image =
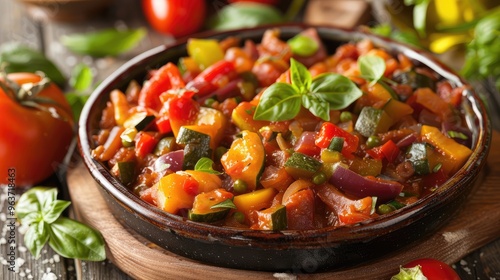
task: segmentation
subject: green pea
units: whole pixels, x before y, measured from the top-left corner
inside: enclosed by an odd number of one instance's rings
[[[340,115],[340,121],[342,122],[346,122],[352,120],[353,117],[351,112],[345,111],[343,111]]]
[[[215,158],[218,160],[220,160],[225,153],[226,153],[228,149],[226,147],[220,146],[216,148],[215,153]]]
[[[212,98],[209,98],[205,100],[204,105],[207,107],[212,107],[212,106],[216,100]]]
[[[247,185],[243,180],[239,179],[236,179],[233,184],[233,188],[236,193],[245,193],[247,190]]]
[[[377,211],[378,213],[384,215],[382,214],[387,214],[393,212],[395,210],[396,210],[393,205],[387,204],[381,204],[380,206],[379,204]]]
[[[240,223],[244,223],[245,219],[245,214],[241,212],[234,212],[233,216],[236,221]]]
[[[321,171],[317,173],[313,176],[312,182],[317,185],[320,185],[326,182],[327,178],[325,173]]]
[[[366,142],[366,144],[369,148],[373,148],[379,146],[381,143],[381,141],[379,137],[375,135],[370,135],[372,136],[369,136]]]

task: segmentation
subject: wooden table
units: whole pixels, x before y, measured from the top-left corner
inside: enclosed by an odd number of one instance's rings
[[[172,42],[173,38],[159,34],[150,30],[146,38],[133,50],[116,58],[106,58],[94,59],[90,57],[72,54],[59,43],[60,35],[101,29],[109,26],[134,28],[147,26],[140,12],[139,1],[131,0],[115,1],[112,7],[102,16],[85,22],[75,23],[59,23],[47,21],[37,21],[29,16],[24,6],[13,0],[0,0],[0,44],[10,41],[17,41],[42,51],[59,66],[62,71],[68,76],[75,65],[81,62],[85,63],[91,67],[97,76],[96,83],[106,77],[125,61],[138,54],[155,46]],[[59,279],[131,279],[109,261],[97,262],[82,262],[77,260],[67,259],[58,256],[47,246],[38,260],[34,260],[23,245],[22,229],[17,229],[16,240],[17,256],[19,260],[17,264],[18,271],[14,273],[9,271],[6,261],[8,249],[5,239],[8,231],[5,217],[6,211],[6,188],[2,188],[0,192],[0,227],[2,231],[0,235],[0,261],[3,265],[0,270],[0,279],[41,279],[45,276],[55,276]],[[500,239],[497,240],[471,253],[452,266],[463,279],[500,279]],[[47,181],[45,185],[58,185],[59,181],[56,175]],[[499,112],[493,112],[495,119],[499,118]]]

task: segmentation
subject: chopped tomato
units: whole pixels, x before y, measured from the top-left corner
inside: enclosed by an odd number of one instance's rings
[[[316,137],[315,143],[318,147],[323,148],[328,148],[331,142],[332,138],[337,137],[344,138],[344,142],[343,147],[341,152],[344,156],[348,157],[352,157],[352,153],[353,153],[358,149],[359,139],[358,137],[346,131],[332,123],[328,122],[324,122],[322,125],[318,134]]]

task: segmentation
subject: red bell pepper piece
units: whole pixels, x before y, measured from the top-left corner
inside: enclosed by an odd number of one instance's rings
[[[160,95],[168,90],[173,89],[180,89],[185,87],[185,83],[176,65],[170,62],[154,71],[151,78],[145,82],[145,83],[139,94],[138,101],[139,105],[147,108],[151,108],[157,111],[161,110],[162,104],[160,99]]]
[[[199,182],[195,179],[189,175],[184,182],[182,187],[185,192],[190,195],[195,196],[198,194],[199,194]]]
[[[391,140],[388,141],[380,146],[375,147],[366,151],[369,155],[376,159],[386,159],[390,162],[394,162],[397,158],[399,155],[400,151],[396,144]]]
[[[321,148],[328,148],[331,142],[332,138],[337,137],[344,138],[344,144],[341,152],[344,156],[348,157],[352,157],[352,153],[353,153],[357,150],[359,142],[359,138],[356,136],[346,131],[332,123],[328,122],[324,122],[321,127],[319,132],[316,137],[315,142],[316,145]]]
[[[170,122],[170,117],[169,119],[168,115],[165,114],[157,118],[155,123],[158,131],[162,134],[165,134],[171,132],[172,130]]]
[[[238,74],[234,65],[232,62],[224,60],[220,60],[204,70],[190,82],[187,84],[186,88],[193,89],[197,90],[197,95],[201,97],[206,95],[221,87],[224,84],[234,79]]]
[[[136,156],[142,158],[144,158],[147,154],[151,153],[157,144],[158,143],[158,139],[154,136],[152,134],[141,131],[135,136],[136,147],[135,152],[136,150]]]

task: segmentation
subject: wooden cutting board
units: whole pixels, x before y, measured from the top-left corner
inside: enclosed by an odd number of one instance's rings
[[[99,194],[98,187],[81,161],[68,172],[68,183],[74,209],[79,219],[99,230],[105,238],[108,258],[118,267],[133,278],[148,279],[295,279],[295,275],[277,273],[230,269],[208,265],[173,254],[153,244],[130,229],[121,225],[110,212],[104,200]],[[500,237],[500,210],[500,149],[496,149],[496,145],[500,145],[500,133],[494,132],[492,147],[487,163],[469,200],[450,222],[433,235],[410,248],[406,247],[401,251],[390,254],[366,264],[344,270],[298,276],[302,279],[387,279],[398,271],[400,265],[417,258],[428,257],[439,259],[450,264],[457,262],[469,253]]]

